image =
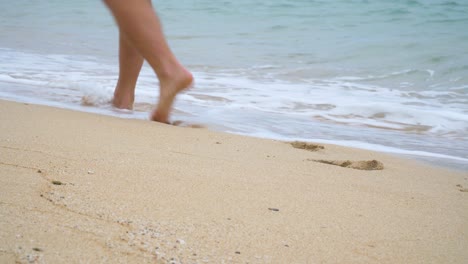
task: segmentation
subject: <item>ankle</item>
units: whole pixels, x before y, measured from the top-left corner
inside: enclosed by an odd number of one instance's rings
[[[178,62],[176,58],[169,58],[168,60],[162,61],[158,68],[153,68],[155,71],[160,82],[170,82],[174,80],[180,79],[184,72],[186,72],[186,69]]]

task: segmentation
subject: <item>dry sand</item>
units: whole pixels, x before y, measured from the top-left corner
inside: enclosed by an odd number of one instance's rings
[[[288,143],[213,132],[203,129],[177,127],[139,120],[129,120],[40,106],[0,101],[0,263],[171,263],[237,263],[468,263],[468,173],[445,170],[378,153],[329,145],[320,148]],[[367,167],[374,170],[353,169]]]

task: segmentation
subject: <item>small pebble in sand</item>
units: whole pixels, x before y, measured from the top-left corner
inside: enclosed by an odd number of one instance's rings
[[[280,210],[276,208],[268,208],[268,210],[272,211],[276,211],[276,212]]]
[[[184,245],[186,242],[185,241],[181,239],[177,239],[176,242],[182,245]]]
[[[37,263],[39,259],[39,256],[35,255],[27,255],[26,257],[29,263]]]
[[[90,174],[94,174],[94,171],[90,170],[88,170],[87,173]]]
[[[37,173],[41,173],[43,172],[39,169],[38,168]]]
[[[235,254],[241,254],[240,251],[236,251]]]
[[[35,247],[34,246],[33,250],[38,252],[42,252],[43,250],[39,248]]]
[[[60,181],[54,180],[53,179],[52,184],[57,185],[62,185],[64,184]]]

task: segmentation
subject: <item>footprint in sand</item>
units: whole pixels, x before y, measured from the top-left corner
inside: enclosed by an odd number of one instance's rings
[[[310,161],[318,162],[326,164],[334,165],[342,167],[363,170],[383,170],[384,166],[382,162],[376,160],[364,161],[352,161],[348,160],[344,161],[330,160],[321,160],[307,159]],[[318,151],[324,149],[324,146],[299,141],[295,141],[290,143],[294,148],[307,150],[310,151]]]
[[[352,161],[348,160],[346,161],[326,160],[318,160],[308,159],[308,160],[321,163],[333,165],[348,168],[363,170],[383,170],[384,166],[382,162],[376,160],[364,161]]]
[[[319,145],[315,144],[313,144],[305,142],[296,141],[290,143],[294,148],[307,150],[310,151],[318,151],[325,148],[324,147],[324,146]]]

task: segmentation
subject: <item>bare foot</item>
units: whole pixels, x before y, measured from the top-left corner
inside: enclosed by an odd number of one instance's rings
[[[133,92],[134,94],[134,89],[130,91],[132,91],[132,93],[126,92],[129,90],[121,89],[118,85],[115,90],[113,99],[111,101],[112,105],[117,108],[122,109],[126,109],[131,110],[133,109],[134,97]],[[125,91],[124,92],[120,92],[123,91]]]
[[[183,90],[188,88],[193,82],[193,77],[191,73],[184,68],[185,67],[180,66],[177,71],[168,77],[164,79],[160,79],[160,96],[158,104],[155,110],[151,116],[151,120],[155,121],[169,124],[169,115],[175,98],[177,94]]]
[[[133,103],[126,103],[120,100],[115,97],[111,100],[112,105],[117,108],[120,109],[134,110],[133,109]]]

